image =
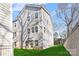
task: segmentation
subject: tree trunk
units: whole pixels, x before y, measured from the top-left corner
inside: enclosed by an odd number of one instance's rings
[[[69,36],[69,25],[67,25],[67,39]]]
[[[23,49],[23,27],[21,30],[21,49]]]

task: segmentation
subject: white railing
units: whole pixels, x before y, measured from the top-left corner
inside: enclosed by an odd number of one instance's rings
[[[12,52],[12,46],[10,45],[0,45],[0,56],[12,56],[13,55]]]

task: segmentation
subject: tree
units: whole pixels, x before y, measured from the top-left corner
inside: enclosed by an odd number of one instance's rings
[[[56,32],[54,32],[54,39],[57,39],[58,35],[58,33]]]
[[[66,39],[67,35],[65,34],[68,32],[64,31],[60,34],[60,36],[61,38]]]
[[[24,11],[27,11],[23,9],[18,16],[18,20],[17,18],[19,25],[20,23],[20,31],[21,39],[20,37],[21,48],[20,46],[21,50],[23,48],[23,44],[27,37],[28,40],[33,38],[34,37],[29,38],[29,33],[28,35],[27,30],[31,22],[35,21],[33,20],[31,20],[29,21],[29,17],[27,16],[31,16],[28,14],[31,12],[28,11],[26,16],[26,12]],[[31,24],[32,26],[36,25],[41,22],[41,18],[40,20],[36,20],[34,24]],[[25,19],[23,18],[26,17]],[[29,22],[27,23],[28,20]],[[25,8],[25,7],[24,6],[24,8]],[[32,14],[32,16],[33,16],[33,15]],[[41,26],[40,25],[40,27],[41,27]]]
[[[62,3],[63,4],[58,4],[57,11],[56,10],[57,14],[57,18],[58,17],[64,21],[67,27],[67,38],[69,35],[69,26],[73,20],[74,20],[78,19],[79,15],[79,4],[75,3],[74,4]]]
[[[20,31],[21,36],[20,41],[21,39],[21,48],[20,46],[21,50],[23,47],[23,43],[24,41],[27,37],[27,35],[23,35],[27,33],[26,31],[29,24],[26,26],[27,22],[27,18],[24,22],[23,20],[25,19],[23,19],[25,16],[25,12],[26,11],[22,10],[19,15],[18,17],[18,21],[20,25],[20,29],[21,33]],[[24,14],[23,15],[23,13],[24,13]],[[29,14],[29,13],[28,12],[28,14]],[[22,17],[21,18],[21,16],[22,16]]]

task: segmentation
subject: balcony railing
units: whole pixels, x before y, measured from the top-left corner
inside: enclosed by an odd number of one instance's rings
[[[12,45],[0,45],[0,56],[4,55],[7,56],[11,56],[12,54],[11,49],[12,51]]]

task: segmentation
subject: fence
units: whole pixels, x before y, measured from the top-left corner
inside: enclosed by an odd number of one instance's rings
[[[0,45],[0,56],[12,56],[13,55],[12,46],[10,45]]]

